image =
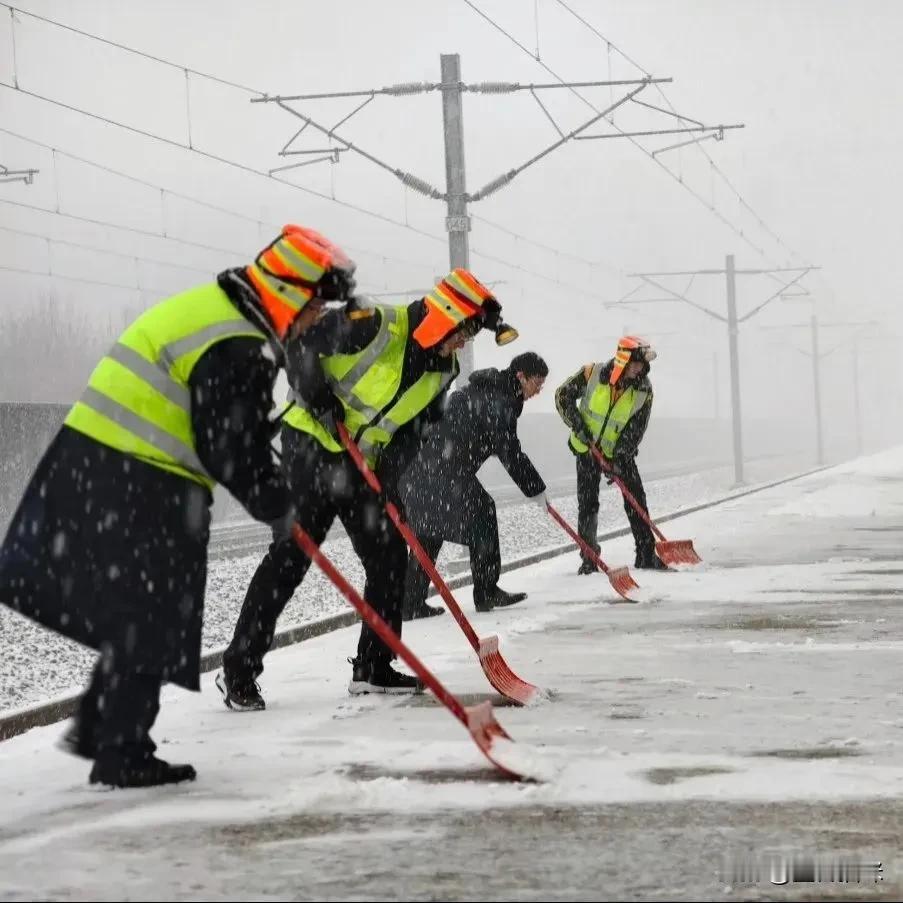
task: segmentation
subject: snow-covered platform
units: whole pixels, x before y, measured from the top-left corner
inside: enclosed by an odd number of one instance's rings
[[[895,449],[667,523],[668,538],[693,538],[706,564],[690,572],[634,573],[649,601],[618,605],[605,577],[577,577],[575,554],[506,575],[502,585],[531,593],[519,607],[473,617],[479,634],[498,633],[506,659],[519,675],[552,691],[552,698],[525,709],[498,707],[497,719],[551,778],[542,784],[514,784],[495,774],[462,728],[432,698],[351,700],[345,693],[357,629],[343,630],[271,655],[261,682],[269,707],[264,713],[237,714],[224,710],[209,674],[200,695],[167,689],[155,734],[163,758],[194,763],[200,776],[196,784],[138,792],[88,789],[86,765],[54,749],[60,725],[31,732],[0,745],[0,899],[192,899],[473,898],[491,899],[718,898],[900,897],[903,885],[903,644],[900,634],[903,562],[903,451]],[[729,863],[780,848],[827,861],[846,853],[883,864],[883,882],[857,885],[765,884],[730,889]],[[446,685],[469,702],[494,697],[460,632],[449,616],[406,626],[405,638]],[[633,560],[626,539],[602,549],[611,565]],[[469,591],[460,592],[464,609],[473,612]]]

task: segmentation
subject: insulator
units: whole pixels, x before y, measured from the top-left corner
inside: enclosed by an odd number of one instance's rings
[[[517,173],[516,170],[511,170],[492,181],[485,186],[472,197],[472,200],[480,200],[488,196],[501,188],[513,179]]]
[[[481,82],[476,84],[467,86],[468,90],[473,92],[494,94],[509,93],[517,90],[521,87],[519,83],[499,82]]]
[[[429,197],[437,198],[441,198],[442,194],[435,188],[428,183],[410,173],[399,170],[394,170],[396,176],[408,187],[416,191]]]
[[[427,92],[434,88],[433,83],[419,82],[413,82],[409,83],[403,83],[392,85],[383,89],[383,93],[396,96],[406,95],[410,95]]]

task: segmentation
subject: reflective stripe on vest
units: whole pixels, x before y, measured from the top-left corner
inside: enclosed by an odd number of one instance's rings
[[[196,481],[212,489],[216,482],[207,474],[196,452],[191,417],[190,374],[199,358],[216,342],[235,337],[266,337],[243,317],[217,284],[210,284],[176,295],[153,306],[130,325],[92,372],[87,388],[66,417],[66,425],[106,445],[152,465]]]
[[[631,387],[627,389],[612,404],[612,388],[607,381],[602,382],[601,373],[605,365],[598,362],[593,368],[585,391],[578,408],[587,430],[604,455],[609,458],[613,457],[619,437],[628,422],[645,404],[649,396],[648,392]],[[569,441],[572,448],[581,453],[588,451],[588,446],[579,440],[572,431]]]
[[[365,429],[358,440],[361,450],[368,459],[375,459],[382,448],[388,445],[397,429],[414,418],[434,400],[457,375],[457,365],[449,371],[431,371],[424,373],[416,383],[406,390],[376,424]]]
[[[330,386],[345,408],[345,424],[372,465],[382,448],[390,442],[395,432],[425,409],[457,375],[458,369],[456,359],[450,371],[427,371],[411,386],[399,395],[405,352],[409,337],[408,308],[378,307],[380,322],[376,336],[364,349],[354,354],[338,354],[321,357],[321,363]],[[296,403],[283,420],[288,426],[313,435],[327,450],[341,452],[342,447],[326,428],[313,417],[299,397],[292,393],[289,398]]]

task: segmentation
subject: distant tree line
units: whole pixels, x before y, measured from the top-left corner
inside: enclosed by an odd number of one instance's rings
[[[68,403],[74,400],[82,390],[94,366],[138,311],[120,308],[101,317],[91,317],[73,306],[45,297],[25,305],[12,316],[8,311],[0,317],[0,401]]]

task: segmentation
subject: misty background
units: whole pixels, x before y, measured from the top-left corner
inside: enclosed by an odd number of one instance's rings
[[[811,316],[818,316],[825,457],[835,460],[900,441],[901,427],[892,407],[901,389],[898,263],[903,240],[898,150],[903,137],[893,98],[903,67],[898,50],[903,6],[890,0],[851,4],[837,0],[703,0],[609,2],[528,0],[241,3],[35,0],[0,8],[0,165],[12,171],[37,170],[32,182],[0,181],[0,513],[4,523],[32,466],[101,355],[133,316],[156,301],[249,261],[288,221],[312,226],[347,249],[358,264],[359,285],[386,304],[415,299],[449,268],[444,204],[407,188],[391,174],[354,153],[269,175],[269,170],[312,158],[278,155],[302,123],[273,104],[249,103],[253,96],[366,90],[402,83],[439,82],[439,54],[460,53],[463,82],[533,83],[671,77],[674,83],[648,87],[636,98],[661,109],[627,103],[585,134],[668,129],[685,125],[663,109],[707,124],[745,124],[714,139],[655,154],[692,134],[570,141],[485,200],[472,204],[471,269],[496,292],[522,339],[500,350],[485,332],[474,343],[476,366],[503,366],[519,350],[538,350],[552,368],[545,392],[529,404],[521,429],[524,445],[548,467],[569,473],[566,432],[554,414],[553,389],[582,364],[611,357],[618,335],[632,331],[650,338],[659,354],[651,373],[657,400],[640,463],[731,458],[730,389],[726,326],[670,292],[725,316],[727,287],[723,274],[661,277],[664,292],[629,275],[636,272],[722,270],[730,253],[740,270],[817,267],[780,294],[800,270],[737,277],[739,316],[774,298],[740,327],[739,350],[744,436],[748,455],[792,453],[801,464],[816,462]],[[390,165],[445,191],[441,94],[376,97],[337,133]],[[559,137],[531,92],[463,95],[468,191],[523,163]],[[595,115],[583,99],[561,88],[535,92],[564,134]],[[345,118],[365,97],[298,101],[293,107],[328,125]],[[579,93],[600,109],[622,96],[620,87],[585,87]],[[309,129],[292,148],[342,146]]]

